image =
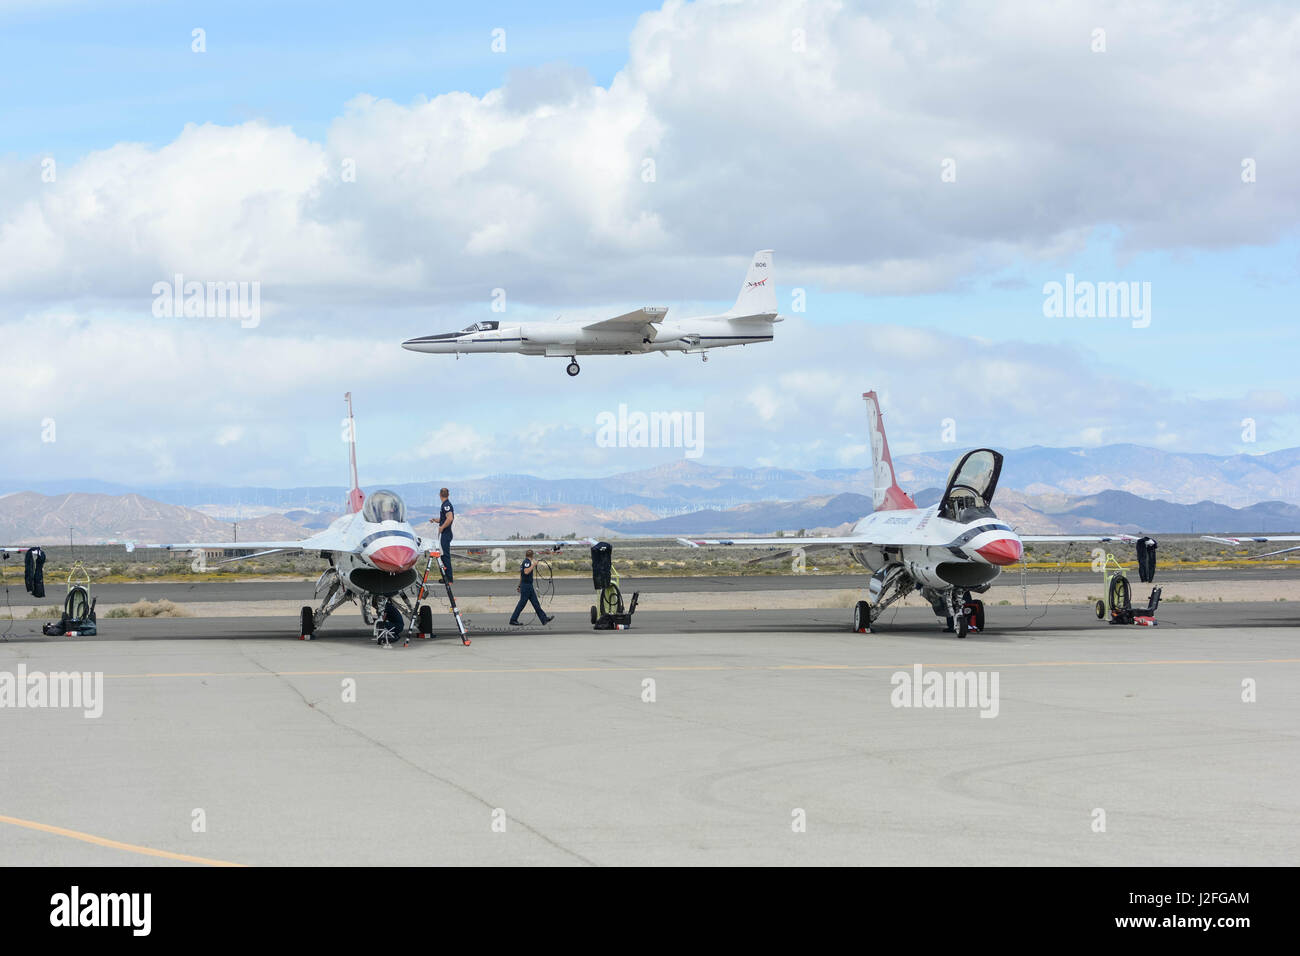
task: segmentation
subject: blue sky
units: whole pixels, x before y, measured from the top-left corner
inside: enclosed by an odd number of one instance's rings
[[[680,450],[599,449],[593,439],[596,414],[616,407],[707,412],[706,463],[829,468],[866,462],[859,393],[881,390],[896,450],[935,449],[939,420],[956,417],[969,441],[1009,447],[1139,441],[1177,450],[1256,453],[1300,444],[1300,407],[1294,385],[1300,194],[1294,109],[1297,14],[1283,4],[1228,4],[1219,11],[1103,2],[1041,10],[839,6],[827,0],[637,4],[10,3],[0,2],[0,326],[10,347],[0,369],[17,395],[0,413],[0,452],[17,474],[53,478],[89,456],[98,478],[297,485],[336,480],[336,405],[350,387],[371,443],[364,467],[376,481],[519,471],[550,475],[614,473],[681,457]],[[778,343],[697,358],[589,358],[573,382],[554,359],[414,356],[399,341],[487,317],[490,289],[508,288],[513,318],[613,313],[653,302],[684,315],[730,303],[751,251],[773,246],[782,305],[802,288],[808,308],[777,328]],[[267,308],[258,328],[159,319],[149,313],[151,284],[180,270],[193,277],[259,280]],[[1152,323],[1044,316],[1042,287],[1071,273],[1080,281],[1150,283]],[[1108,50],[1089,51],[1096,22],[1108,25]],[[940,181],[941,160],[956,157],[956,182]],[[38,440],[45,420],[58,421],[59,442]],[[1257,182],[1240,181],[1242,157],[1258,164]],[[356,183],[339,183],[341,162],[357,162]],[[646,156],[659,163],[652,185],[638,175]],[[506,30],[506,53],[491,52],[493,29]],[[194,27],[206,31],[203,55],[190,51]],[[57,182],[40,180],[46,159],[57,161]],[[1242,441],[1244,418],[1257,422],[1256,441]],[[69,365],[95,384],[69,385]]]
[[[586,69],[597,83],[607,84],[626,61],[628,35],[645,4],[612,0],[586,3],[404,2],[368,4],[282,0],[274,2],[206,2],[54,3],[0,4],[0,55],[5,65],[0,78],[0,126],[6,130],[4,148],[24,154],[52,152],[69,158],[122,141],[164,144],[187,123],[238,123],[257,118],[288,125],[304,135],[319,138],[345,102],[361,92],[404,102],[454,89],[479,94],[500,85],[507,70],[562,59]],[[194,28],[206,30],[207,53],[199,59],[190,52]],[[506,28],[506,55],[491,53],[491,31]]]

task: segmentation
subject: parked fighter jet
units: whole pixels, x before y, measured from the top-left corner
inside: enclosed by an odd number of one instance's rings
[[[310,639],[328,616],[348,600],[359,604],[364,623],[375,628],[375,638],[386,645],[411,627],[424,637],[433,633],[431,608],[418,600],[423,586],[417,566],[420,556],[438,556],[439,542],[436,534],[424,539],[408,524],[405,504],[395,492],[375,489],[367,498],[359,488],[350,391],[345,396],[348,410],[351,487],[348,497],[349,513],[334,520],[327,529],[300,541],[195,542],[152,546],[175,551],[199,551],[211,549],[251,549],[254,553],[231,559],[238,560],[281,552],[317,552],[330,563],[316,583],[316,596],[321,602],[318,608],[303,606],[300,613],[300,639]],[[457,548],[563,547],[563,542],[457,539]],[[441,573],[434,573],[435,583],[441,580]]]
[[[704,545],[777,546],[788,549],[770,557],[790,556],[794,549],[846,548],[855,560],[873,573],[868,585],[868,599],[857,602],[853,614],[853,631],[868,631],[887,607],[917,589],[945,623],[945,628],[964,638],[970,630],[984,629],[984,606],[970,594],[986,592],[1002,568],[1022,560],[1022,542],[1050,542],[1132,540],[1131,536],[1018,535],[1008,524],[998,520],[991,506],[1003,462],[1003,454],[985,447],[965,453],[954,465],[938,503],[921,510],[897,483],[875,391],[863,395],[867,405],[874,474],[874,512],[858,521],[849,535],[841,537],[736,538],[728,541],[681,538],[679,542],[692,548]]]
[[[566,371],[571,376],[579,375],[578,355],[666,352],[701,353],[706,362],[708,349],[773,341],[775,323],[781,321],[772,279],[772,250],[755,253],[733,308],[722,314],[666,321],[667,307],[646,307],[616,317],[592,322],[563,321],[514,323],[496,320],[477,322],[460,331],[411,338],[401,344],[411,351],[445,354],[499,352],[570,358]]]

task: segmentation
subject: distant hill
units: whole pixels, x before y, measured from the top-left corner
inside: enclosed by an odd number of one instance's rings
[[[1089,496],[1112,490],[1189,506],[1208,501],[1239,508],[1260,501],[1280,501],[1300,506],[1300,447],[1259,455],[1216,455],[1177,453],[1131,444],[1090,447],[1052,448],[1039,446],[1007,451],[999,491],[1016,491],[1031,496]],[[540,507],[561,506],[587,507],[607,513],[644,508],[653,516],[665,517],[704,509],[722,511],[748,504],[870,493],[872,478],[868,468],[805,470],[714,466],[683,460],[646,469],[599,478],[543,478],[522,474],[500,474],[453,483],[453,501],[460,507],[522,503]],[[338,511],[346,499],[344,485],[283,488],[194,485],[155,486],[146,482],[130,487],[86,479],[26,482],[0,476],[0,492],[30,490],[52,495],[76,491],[118,495],[134,493],[161,502],[194,508],[214,505],[233,515],[238,510]],[[961,446],[895,458],[899,481],[907,491],[942,486]],[[413,507],[434,507],[438,504],[436,483],[389,483]]]
[[[235,529],[231,523],[212,518],[197,511],[152,500],[137,494],[116,495],[77,493],[48,496],[32,492],[21,492],[0,497],[0,544],[68,544],[70,528],[75,542],[136,541],[155,543],[192,540],[215,541],[232,540]],[[238,537],[248,540],[303,537],[302,528],[280,514],[239,522]]]
[[[1280,502],[1266,502],[1238,510],[1208,501],[1189,505],[1150,500],[1123,491],[1109,491],[1089,496],[1029,496],[1014,492],[998,495],[994,502],[998,516],[1024,533],[1098,533],[1121,532],[1186,533],[1282,531],[1300,530],[1300,507]],[[846,532],[853,523],[872,510],[870,497],[845,493],[828,499],[819,496],[800,502],[763,502],[721,511],[707,510],[651,521],[619,523],[611,527],[620,534],[650,536],[793,533],[801,529]],[[937,501],[941,488],[927,488],[915,496],[918,506],[926,507]]]

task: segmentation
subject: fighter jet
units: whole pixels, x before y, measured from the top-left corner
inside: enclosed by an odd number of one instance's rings
[[[873,462],[873,513],[861,518],[847,537],[739,538],[727,540],[680,538],[679,543],[691,547],[722,545],[747,546],[778,546],[786,550],[767,557],[776,558],[794,555],[794,549],[841,548],[871,572],[867,599],[856,602],[851,629],[868,632],[890,605],[916,590],[930,603],[937,617],[960,638],[984,628],[984,605],[971,594],[985,592],[1004,567],[1022,560],[1023,542],[1052,542],[1134,540],[1131,536],[1020,535],[997,517],[991,507],[1003,462],[1003,454],[985,447],[964,453],[954,465],[938,503],[923,510],[898,486],[875,391],[865,392]]]
[[[348,513],[334,520],[326,530],[298,541],[195,542],[146,546],[175,551],[199,551],[236,548],[253,552],[229,560],[241,560],[279,552],[316,552],[330,564],[316,582],[315,594],[320,607],[302,606],[300,614],[300,638],[309,641],[328,616],[349,600],[359,605],[364,623],[373,628],[376,641],[386,647],[410,629],[425,637],[433,635],[431,606],[423,604],[429,568],[434,569],[434,584],[442,581],[438,535],[424,538],[408,523],[406,507],[400,496],[390,490],[378,489],[365,496],[358,485],[351,393],[345,394],[347,405],[351,487],[348,497]],[[563,541],[457,539],[457,548],[563,548]],[[463,639],[467,642],[466,633],[448,586],[448,597]],[[424,577],[417,565],[421,555],[427,558]]]
[[[569,358],[566,372],[572,377],[579,374],[578,355],[638,354],[656,352],[701,353],[705,362],[709,349],[773,341],[775,323],[781,321],[772,279],[772,250],[763,250],[754,254],[735,304],[725,313],[678,320],[666,320],[668,307],[650,306],[612,318],[592,322],[562,321],[514,323],[496,320],[476,322],[461,330],[408,339],[401,344],[408,350],[440,354],[507,353]]]

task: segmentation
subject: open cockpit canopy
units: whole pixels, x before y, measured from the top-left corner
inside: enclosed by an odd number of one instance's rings
[[[963,455],[957,462],[950,473],[946,487],[941,498],[940,515],[948,519],[965,523],[981,517],[993,516],[991,504],[997,485],[1003,459],[1002,453],[989,449],[977,449]]]

